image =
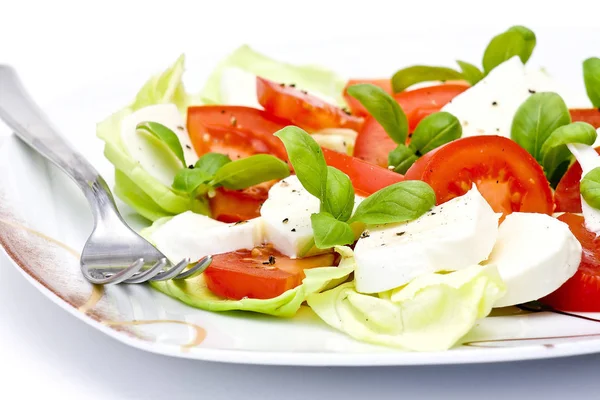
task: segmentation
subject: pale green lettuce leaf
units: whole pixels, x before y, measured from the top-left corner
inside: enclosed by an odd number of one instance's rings
[[[155,76],[148,80],[138,93],[134,101],[128,106],[112,115],[97,125],[97,136],[105,142],[104,154],[115,167],[118,172],[115,190],[116,195],[146,218],[153,220],[162,216],[178,214],[190,210],[208,215],[209,209],[205,198],[195,198],[186,193],[179,192],[163,184],[147,172],[130,156],[121,139],[121,124],[124,118],[141,108],[152,105],[174,103],[183,114],[192,101],[192,97],[186,93],[182,81],[182,77],[184,70],[184,58],[182,54],[174,64],[161,74]]]
[[[294,83],[297,88],[322,94],[332,98],[342,107],[347,106],[343,97],[343,89],[347,81],[334,72],[318,66],[310,65],[302,65],[298,66],[277,61],[253,50],[245,44],[237,49],[221,62],[211,74],[200,95],[204,103],[222,104],[221,91],[221,76],[224,68],[235,67],[273,81],[289,84]]]
[[[150,282],[151,286],[163,293],[177,299],[190,306],[210,311],[225,311],[238,310],[249,311],[281,317],[290,317],[296,314],[302,304],[310,294],[333,288],[346,281],[354,269],[354,258],[351,250],[347,247],[336,247],[336,251],[342,255],[342,260],[338,267],[324,267],[309,269],[305,271],[306,276],[301,285],[287,291],[275,298],[269,299],[254,299],[230,300],[215,295],[207,287],[202,274],[195,278],[180,281],[176,280]],[[156,222],[161,224],[167,221],[163,219]],[[143,233],[147,235],[152,233],[147,230]]]
[[[459,343],[463,337],[472,329],[478,319],[483,318],[489,314],[495,301],[504,295],[505,287],[495,267],[476,265],[459,271],[446,274],[427,274],[415,279],[403,287],[383,293],[378,296],[361,294],[356,291],[354,282],[350,282],[328,291],[310,295],[307,299],[308,304],[326,323],[358,340],[375,344],[416,351],[435,351],[446,350]]]

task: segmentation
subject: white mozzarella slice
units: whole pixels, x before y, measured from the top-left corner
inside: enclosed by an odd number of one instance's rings
[[[244,106],[262,109],[262,107],[258,101],[257,96],[256,75],[235,67],[228,67],[223,69],[221,77],[221,99],[224,104],[229,105]]]
[[[353,153],[357,136],[357,132],[351,129],[341,128],[334,128],[330,129],[326,129],[310,134],[316,142],[323,147],[345,154],[352,155]]]
[[[498,135],[510,138],[510,132],[513,118],[518,108],[533,92],[555,92],[562,96],[569,107],[582,106],[581,96],[574,95],[567,89],[556,83],[545,71],[537,69],[526,69],[519,58],[515,56],[495,68],[483,79],[471,88],[460,94],[441,109],[454,115],[461,121],[464,137],[483,135]]]
[[[193,262],[198,260],[205,256],[224,253],[242,249],[251,249],[261,244],[263,235],[261,218],[257,218],[240,223],[229,224],[214,220],[206,216],[188,211],[174,217],[154,231],[150,239],[156,246],[163,253],[174,263],[178,262],[185,258],[189,258]]]
[[[580,244],[566,224],[548,215],[532,213],[511,213],[500,226],[497,242],[486,264],[495,265],[507,287],[506,295],[496,303],[494,307],[501,307],[519,304],[538,299],[556,290],[577,271],[581,258],[582,249]]]
[[[437,206],[416,220],[404,223],[372,227],[362,235],[355,247],[355,259],[357,264],[355,275],[357,291],[364,293],[376,293],[399,287],[421,275],[441,271],[454,271],[477,264],[487,259],[497,238],[499,217],[477,190],[474,185],[471,190],[464,195]]]
[[[594,149],[594,147],[582,144],[569,144],[568,148],[578,161],[582,168],[582,178],[594,168],[600,167],[600,156]],[[583,197],[581,197],[582,213],[584,217],[586,229],[598,235],[600,234],[600,210],[594,208],[587,203]]]
[[[186,165],[193,164],[199,159],[193,148],[187,131],[185,122],[177,107],[173,104],[161,104],[146,107],[136,111],[123,119],[121,126],[121,139],[126,149],[131,156],[145,171],[165,185],[170,187],[177,172],[182,166],[176,157],[169,152],[165,151],[165,147],[158,140],[136,132],[136,127],[139,123],[148,121],[160,123],[174,132],[180,141],[184,154]]]

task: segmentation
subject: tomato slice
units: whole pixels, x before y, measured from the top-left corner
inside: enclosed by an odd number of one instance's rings
[[[241,250],[213,256],[213,261],[203,274],[208,288],[215,294],[222,297],[238,300],[244,298],[269,299],[276,297],[288,290],[300,285],[305,276],[304,271],[306,269],[334,265],[335,254],[331,253],[300,259],[292,259],[278,252],[271,247],[266,246],[248,250]]]
[[[344,97],[352,113],[352,114],[365,117],[369,115],[368,111],[364,108],[360,102],[353,97],[348,94],[347,91],[348,87],[353,85],[366,83],[375,85],[381,88],[389,94],[392,95],[393,93],[391,79],[350,79],[347,83],[344,89]]]
[[[600,128],[600,108],[590,108],[588,109],[573,109],[569,110],[570,112],[572,121],[575,122],[579,121],[582,122],[586,122],[590,124],[596,128]]]
[[[518,211],[551,214],[553,210],[552,192],[541,167],[529,153],[510,139],[498,136],[477,136],[458,139],[428,153],[419,159],[407,172],[405,180],[421,180],[430,184],[435,191],[438,205],[466,193],[474,182],[483,196],[496,212],[507,214]]]
[[[542,302],[560,310],[579,312],[600,312],[600,238],[596,237],[595,233],[588,231],[584,226],[584,217],[570,213],[566,213],[557,218],[568,224],[571,231],[579,241],[583,247],[582,259],[577,272],[557,290],[541,300]]]
[[[290,121],[294,124],[308,130],[318,130],[330,128],[345,128],[352,129],[356,131],[360,130],[364,122],[363,118],[351,115],[345,111],[338,107],[328,103],[315,96],[311,95],[304,91],[299,90],[291,86],[277,83],[257,76],[257,94],[259,102],[264,108],[266,112],[276,116]]]
[[[188,108],[187,125],[191,140],[197,154],[201,155],[210,152],[217,152],[229,155],[233,159],[243,158],[254,154],[267,153],[283,158],[287,156],[279,139],[272,134],[291,123],[287,121],[279,119],[261,110],[248,107],[236,106],[211,106],[195,106]]]
[[[463,84],[443,84],[445,85],[432,86],[414,90],[406,91],[395,94],[394,97],[406,114],[409,122],[409,129],[411,133],[419,122],[425,117],[433,113],[441,110],[441,108],[459,94],[468,89],[468,86]],[[381,125],[374,118],[368,117],[365,122],[362,130],[359,132],[355,146],[355,156],[369,162],[383,167],[387,167],[387,161],[388,153],[394,149],[397,145],[387,134]]]
[[[582,169],[579,163],[575,162],[567,171],[563,176],[556,187],[554,195],[555,203],[556,207],[555,211],[560,212],[581,213],[580,181],[582,177]],[[600,154],[600,147],[595,149],[598,154]]]
[[[220,187],[216,189],[215,196],[209,199],[209,203],[213,218],[226,223],[249,220],[260,216],[260,208],[268,196],[268,191],[274,182],[268,182],[242,190],[231,190]]]

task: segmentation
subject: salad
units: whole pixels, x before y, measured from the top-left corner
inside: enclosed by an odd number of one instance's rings
[[[142,87],[132,103],[97,125],[97,135],[105,142],[105,155],[115,167],[115,194],[151,223],[141,233],[173,261],[187,258],[194,261],[211,254],[214,261],[199,277],[183,281],[151,282],[156,289],[191,306],[211,311],[243,310],[290,318],[306,303],[326,324],[361,341],[413,351],[446,350],[460,343],[465,335],[494,309],[538,301],[554,309],[577,312],[600,312],[600,150],[597,131],[600,126],[600,58],[591,58],[582,62],[587,99],[556,82],[546,71],[525,65],[536,47],[536,35],[526,27],[516,25],[492,38],[484,53],[481,66],[457,60],[458,68],[420,65],[409,66],[384,79],[346,79],[323,67],[283,64],[243,45],[218,64],[200,93],[189,94],[183,85],[184,55]]]

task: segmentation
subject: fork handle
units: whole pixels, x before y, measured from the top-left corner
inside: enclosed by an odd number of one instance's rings
[[[5,65],[0,65],[0,118],[16,133],[18,137],[43,156],[55,164],[75,181],[85,195],[92,208],[95,219],[108,217],[107,210],[117,211],[114,199],[107,184],[91,164],[79,153],[65,141],[62,137],[52,126],[44,114],[27,93],[13,68]]]

